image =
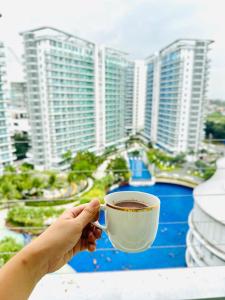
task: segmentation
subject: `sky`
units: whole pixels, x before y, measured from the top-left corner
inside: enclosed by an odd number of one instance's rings
[[[9,71],[11,80],[22,80],[22,69],[20,63],[23,50],[22,42],[19,32],[39,26],[49,25],[59,28],[94,42],[111,46],[130,53],[133,58],[142,59],[159,50],[176,39],[181,38],[204,38],[216,41],[211,46],[212,49],[209,54],[211,60],[211,73],[209,85],[209,98],[220,98],[225,99],[225,1],[223,0],[56,0],[40,0],[36,1],[26,0],[1,0],[0,13],[2,16],[0,19],[0,40],[4,41],[10,50],[9,63]]]

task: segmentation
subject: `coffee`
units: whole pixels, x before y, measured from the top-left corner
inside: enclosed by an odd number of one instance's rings
[[[147,205],[141,202],[128,200],[124,200],[124,201],[117,202],[115,205],[119,207],[131,209],[140,209],[148,207]]]

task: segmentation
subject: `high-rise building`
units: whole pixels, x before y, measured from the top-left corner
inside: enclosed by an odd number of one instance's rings
[[[162,148],[171,153],[177,153],[191,150],[195,152],[197,151],[204,136],[204,128],[207,86],[209,71],[209,60],[207,54],[212,41],[208,40],[184,39],[179,39],[164,48],[158,53],[146,59],[147,69],[147,85],[145,123],[145,136]]]
[[[13,157],[11,141],[9,134],[9,120],[8,115],[7,102],[9,98],[9,88],[7,80],[6,71],[5,49],[4,45],[1,41],[0,44],[0,173],[2,173],[5,165],[10,164],[13,162]]]
[[[135,62],[133,61],[129,61],[128,60],[126,69],[125,92],[125,106],[124,110],[125,114],[125,126],[126,134],[129,135],[133,132],[133,124],[134,104],[134,80]]]
[[[125,110],[129,100],[132,107],[131,99],[133,86],[133,81],[129,81],[129,85],[127,84],[129,72],[127,54],[121,51],[103,46],[99,48],[93,43],[77,37],[63,31],[50,27],[43,27],[27,31],[22,33],[25,51],[24,60],[26,77],[28,110],[30,120],[33,162],[37,167],[46,168],[64,168],[62,155],[69,149],[74,154],[80,150],[95,151],[99,153],[103,152],[106,147],[112,146],[121,147],[126,139]],[[132,91],[128,100],[127,90]],[[132,113],[129,117],[132,127]]]
[[[27,134],[30,130],[28,121],[27,100],[26,84],[25,82],[21,82],[17,81],[19,82],[10,82],[10,95],[9,104],[10,126],[10,135],[12,136],[16,133]]]
[[[62,155],[70,149],[74,154],[79,150],[94,150],[96,146],[96,137],[95,94],[96,84],[95,80],[96,70],[95,62],[96,54],[96,48],[95,44],[60,30],[50,27],[41,27],[36,29],[23,32],[24,48],[25,48],[24,59],[27,88],[28,110],[30,119],[33,163],[41,168],[55,168],[64,167]]]
[[[146,77],[146,96],[144,126],[144,134],[147,139],[153,141],[151,142],[156,142],[157,140],[158,114],[159,100],[159,86],[160,82],[159,69],[160,64],[159,63],[159,58],[157,54],[151,56],[146,59],[147,72]]]
[[[145,64],[143,60],[135,60],[134,69],[134,77],[133,98],[133,111],[132,119],[133,117],[132,126],[132,134],[135,134],[141,132],[144,128],[145,105],[146,89],[146,68]]]
[[[26,83],[24,82],[11,82],[10,85],[10,106],[16,109],[17,108],[24,110],[26,110],[27,106],[27,102]]]
[[[126,97],[127,61],[127,54],[121,51],[112,48],[104,47],[99,48],[98,63],[99,69],[98,73],[99,89],[97,96],[97,114],[100,113],[96,119],[97,125],[97,140],[99,145],[101,145],[100,149],[111,146],[121,147],[126,139],[125,120],[125,103],[127,99]]]

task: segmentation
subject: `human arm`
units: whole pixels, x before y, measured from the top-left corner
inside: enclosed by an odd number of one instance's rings
[[[80,251],[87,249],[90,251],[94,251],[96,247],[96,239],[101,236],[101,231],[89,223],[95,221],[98,216],[99,208],[100,205],[98,200],[92,200],[89,204],[78,206],[64,212],[50,227],[31,243],[23,249],[8,262],[0,271],[0,300],[23,300],[27,299],[37,283],[45,274],[55,271],[61,267],[77,253]]]

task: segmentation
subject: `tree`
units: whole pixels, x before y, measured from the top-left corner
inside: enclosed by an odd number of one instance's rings
[[[93,173],[97,168],[97,166],[101,163],[103,158],[101,157],[96,156],[94,153],[87,151],[83,152],[79,151],[76,155],[71,164],[71,170],[75,172],[79,175],[80,180],[82,179],[86,179],[87,177],[91,177]]]
[[[72,161],[72,151],[71,150],[67,150],[63,155],[62,153],[62,159],[63,159],[65,163],[70,164]]]
[[[107,169],[111,171],[114,177],[117,181],[128,181],[130,177],[130,173],[128,168],[126,160],[122,157],[116,157],[115,159],[111,160],[107,168]]]
[[[14,143],[16,151],[15,153],[18,160],[26,158],[26,154],[29,149],[29,139],[27,134],[25,133],[17,133],[13,136],[14,142]]]
[[[171,163],[177,164],[181,165],[186,162],[185,155],[184,153],[181,153],[177,155],[173,158],[171,158]]]
[[[51,189],[52,188],[56,187],[57,179],[57,175],[56,174],[52,172],[49,177],[48,180],[48,185]]]
[[[31,171],[34,170],[34,165],[26,162],[20,165],[20,170],[23,172]]]
[[[16,168],[11,165],[6,165],[4,168],[4,172],[7,173],[16,173]]]
[[[14,185],[10,182],[4,181],[1,185],[0,190],[1,198],[4,200],[9,200],[20,199],[21,197],[21,195],[17,190]]]

